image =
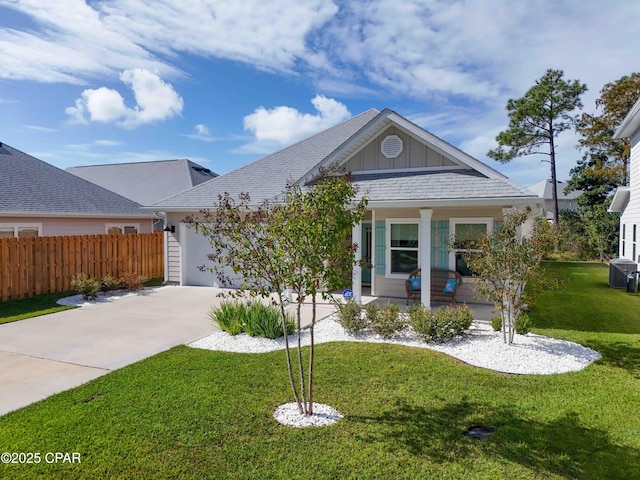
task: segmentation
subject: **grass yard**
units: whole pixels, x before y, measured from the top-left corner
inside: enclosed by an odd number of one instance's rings
[[[59,299],[76,294],[74,291],[65,291],[63,292],[49,293],[18,300],[0,301],[0,324],[7,323],[52,313],[69,309],[76,308],[75,306],[63,306],[56,303]],[[163,281],[162,277],[145,282],[145,287],[160,286]]]
[[[73,306],[63,306],[56,303],[59,299],[74,294],[74,292],[59,292],[39,295],[29,298],[17,300],[12,300],[0,302],[0,324],[12,322],[38,316],[74,308]]]
[[[271,416],[276,406],[291,400],[282,352],[249,355],[196,350],[180,346],[0,418],[0,447],[3,452],[80,452],[81,464],[1,464],[1,478],[382,478],[546,478],[631,479],[640,477],[640,322],[637,314],[640,297],[607,288],[607,267],[585,264],[550,264],[566,281],[563,291],[546,293],[530,312],[541,332],[599,347],[605,358],[581,372],[543,376],[506,375],[465,365],[448,356],[429,350],[382,344],[333,343],[317,345],[316,400],[333,405],[346,417],[331,427],[298,429],[279,425]],[[462,432],[472,425],[485,425],[496,432],[484,442],[462,436]],[[616,311],[607,318],[606,308]]]

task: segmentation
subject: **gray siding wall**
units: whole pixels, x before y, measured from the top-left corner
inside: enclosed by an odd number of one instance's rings
[[[362,171],[396,169],[421,168],[432,167],[455,166],[456,164],[439,153],[406,134],[401,130],[395,127],[390,127],[347,161],[346,166],[347,171],[355,172]],[[397,158],[391,159],[386,158],[381,152],[381,142],[389,135],[396,135],[403,140],[403,151]]]

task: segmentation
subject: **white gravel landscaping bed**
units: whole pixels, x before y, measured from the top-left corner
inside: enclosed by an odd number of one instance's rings
[[[83,295],[79,294],[59,299],[56,303],[65,306],[76,306],[85,307],[103,303],[112,302],[122,298],[134,295],[144,295],[160,289],[171,288],[167,286],[161,286],[159,287],[146,287],[141,290],[136,291],[118,290],[103,292],[99,292],[97,298],[94,300],[85,300]]]
[[[529,333],[525,335],[516,335],[512,346],[504,345],[501,332],[494,332],[490,325],[474,322],[467,335],[444,344],[424,343],[409,329],[396,335],[390,339],[384,339],[372,333],[349,335],[333,317],[329,317],[317,323],[315,330],[315,344],[337,341],[347,341],[401,344],[414,347],[427,348],[448,354],[468,364],[505,373],[518,374],[555,374],[582,370],[591,363],[601,358],[599,353],[591,349],[572,342]],[[284,349],[284,338],[274,340],[258,337],[251,337],[244,333],[233,337],[225,332],[217,332],[188,345],[195,348],[244,353],[259,353]],[[309,333],[305,329],[302,333],[301,343],[309,346]],[[289,335],[289,341],[292,345],[297,343],[297,334]]]

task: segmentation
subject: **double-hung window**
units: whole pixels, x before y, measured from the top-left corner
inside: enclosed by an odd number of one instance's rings
[[[30,224],[22,223],[13,225],[9,224],[0,224],[0,238],[19,238],[36,237],[41,236],[42,224]]]
[[[134,233],[132,234],[138,233],[139,229],[139,224],[105,224],[106,234],[125,234]]]
[[[454,247],[450,253],[450,265],[455,265],[455,269],[462,277],[469,277],[473,275],[464,258],[466,252],[474,251],[478,241],[483,237],[491,233],[493,229],[493,219],[489,217],[483,217],[479,218],[450,218],[450,234],[453,239]]]
[[[387,251],[387,276],[396,276],[404,278],[419,266],[419,220],[415,219],[386,219]]]

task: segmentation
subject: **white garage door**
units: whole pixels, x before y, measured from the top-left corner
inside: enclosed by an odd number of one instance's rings
[[[194,229],[187,228],[186,225],[181,225],[184,236],[182,266],[183,264],[183,284],[194,286],[220,286],[216,275],[209,270],[201,271],[197,266],[204,265],[210,268],[214,264],[206,258],[212,250],[208,237],[201,234],[196,233]],[[229,269],[224,273],[231,277],[234,273]],[[239,282],[234,281],[234,287]]]

